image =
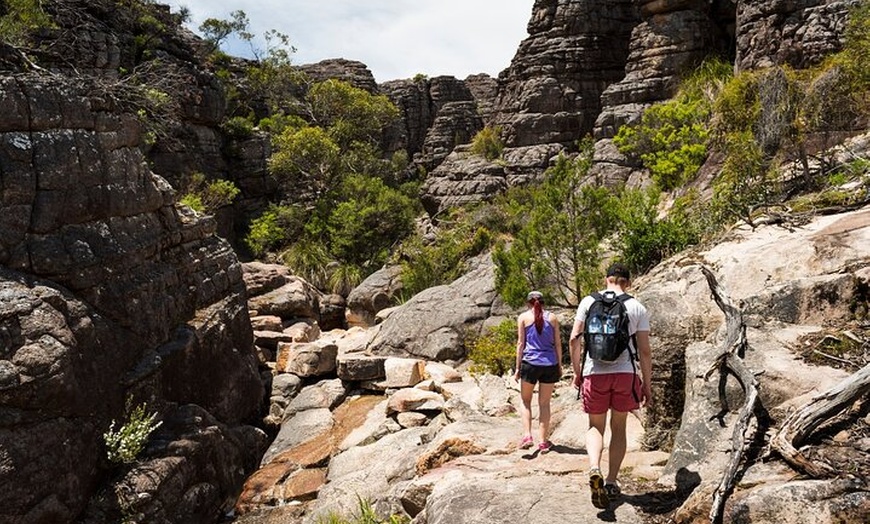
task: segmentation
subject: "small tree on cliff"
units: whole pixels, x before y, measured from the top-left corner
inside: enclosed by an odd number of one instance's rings
[[[555,166],[547,170],[540,185],[530,188],[530,200],[518,206],[517,213],[528,218],[510,243],[502,243],[496,247],[493,257],[497,267],[497,288],[508,303],[519,306],[530,288],[546,291],[557,303],[566,305],[576,303],[577,298],[593,288],[597,281],[601,241],[612,232],[615,225],[614,198],[607,188],[593,184],[588,175],[592,162],[592,141],[588,139],[581,144],[581,151],[575,159],[559,156]]]

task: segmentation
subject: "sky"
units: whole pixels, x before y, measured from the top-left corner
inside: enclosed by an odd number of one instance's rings
[[[254,44],[261,50],[266,47],[261,35],[272,29],[289,36],[291,45],[297,48],[291,62],[300,65],[331,58],[342,58],[359,61],[367,65],[378,83],[390,80],[411,78],[418,74],[430,76],[449,75],[462,79],[472,74],[486,73],[494,77],[509,65],[521,41],[526,38],[534,0],[193,0],[158,0],[171,6],[174,13],[183,6],[190,10],[191,20],[186,27],[198,33],[198,26],[207,18],[229,19],[232,11],[243,10],[250,22],[249,31],[258,37]],[[225,51],[236,56],[252,56],[249,43],[236,41],[222,47]]]

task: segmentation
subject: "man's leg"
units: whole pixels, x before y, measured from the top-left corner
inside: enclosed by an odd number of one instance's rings
[[[589,414],[589,426],[586,436],[586,447],[590,465],[590,469],[600,469],[600,461],[604,443],[604,436],[607,414],[606,412],[602,414]]]
[[[601,509],[605,509],[609,507],[610,500],[605,487],[605,482],[600,470],[600,463],[602,451],[604,443],[604,435],[607,413],[600,414],[589,414],[589,428],[587,431],[586,440],[587,452],[589,457],[590,467],[589,481],[591,500],[594,507]]]
[[[609,468],[606,479],[607,483],[613,484],[616,480],[622,462],[625,456],[627,447],[627,438],[626,433],[628,413],[611,410],[610,426],[611,432],[611,439],[609,445]]]

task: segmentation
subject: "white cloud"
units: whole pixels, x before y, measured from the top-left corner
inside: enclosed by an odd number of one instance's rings
[[[521,41],[527,36],[526,27],[530,17],[534,0],[450,0],[430,1],[408,0],[257,0],[210,1],[206,0],[164,0],[175,8],[186,5],[194,17],[188,26],[195,30],[205,18],[227,19],[231,11],[244,10],[250,21],[251,31],[259,36],[271,28],[289,36],[297,51],[292,60],[298,64],[315,62],[329,58],[345,58],[366,63],[378,82],[402,78],[410,78],[419,73],[430,76],[451,75],[461,78],[478,73],[487,73],[494,76],[509,65]],[[234,45],[228,50],[234,54],[245,54],[245,47]]]

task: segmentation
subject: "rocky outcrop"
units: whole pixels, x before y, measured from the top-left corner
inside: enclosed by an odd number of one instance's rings
[[[380,91],[373,75],[366,65],[358,61],[337,58],[324,60],[316,63],[300,65],[299,69],[306,75],[311,83],[317,83],[332,79],[343,81],[355,87],[376,94]]]
[[[378,332],[367,348],[368,352],[378,355],[417,357],[429,360],[440,361],[463,358],[466,353],[465,343],[468,337],[479,335],[484,320],[491,315],[494,303],[499,303],[495,289],[494,266],[488,256],[483,256],[466,276],[450,284],[427,289],[411,298],[395,311],[382,323]]]
[[[421,202],[430,216],[436,216],[439,212],[449,208],[484,201],[504,192],[508,187],[508,178],[504,167],[498,163],[489,161],[482,156],[471,153],[466,145],[454,149],[441,165],[429,174],[421,189]]]
[[[522,42],[509,68],[499,75],[499,94],[493,124],[502,127],[502,135],[508,148],[549,143],[571,145],[579,138],[592,131],[595,120],[601,110],[601,93],[608,85],[623,78],[631,31],[637,20],[636,8],[630,0],[609,1],[585,0],[574,2],[561,2],[554,0],[536,0],[528,27],[529,37]]]
[[[4,110],[0,125],[0,161],[3,171],[0,265],[6,268],[1,279],[11,301],[3,300],[3,388],[0,397],[4,412],[0,442],[11,468],[2,469],[2,484],[16,487],[1,494],[0,513],[24,523],[75,519],[109,471],[101,436],[112,419],[123,420],[125,399],[147,403],[161,418],[170,416],[176,406],[194,404],[231,429],[257,417],[262,391],[254,354],[240,263],[227,243],[214,235],[214,221],[187,215],[175,206],[173,188],[149,170],[139,147],[142,136],[136,117],[119,108],[101,83],[32,75],[0,78]],[[228,459],[227,468],[245,470],[249,457],[258,453],[256,446]],[[188,490],[205,478],[199,462],[177,488]],[[214,480],[214,488],[226,495],[235,489],[226,477]],[[170,499],[158,495],[145,506],[173,505]],[[221,507],[208,506],[209,518],[214,518]],[[168,479],[162,472],[154,480],[158,485]],[[41,465],[39,474],[27,474],[36,465]],[[67,479],[63,482],[46,482],[46,478]],[[142,460],[161,460],[153,455]]]
[[[457,145],[467,143],[485,124],[480,112],[480,107],[489,107],[492,102],[492,85],[485,75],[464,82],[450,76],[441,76],[430,79],[398,80],[382,84],[380,88],[397,106],[402,114],[401,120],[387,132],[386,150],[391,152],[403,147],[412,159],[415,168],[428,172],[436,168]]]
[[[737,18],[738,29],[736,37],[737,52],[736,65],[737,70],[754,69],[787,64],[797,68],[803,68],[818,64],[826,56],[841,49],[849,9],[860,4],[862,0],[810,0],[801,2],[772,1],[768,2],[739,2]]]

